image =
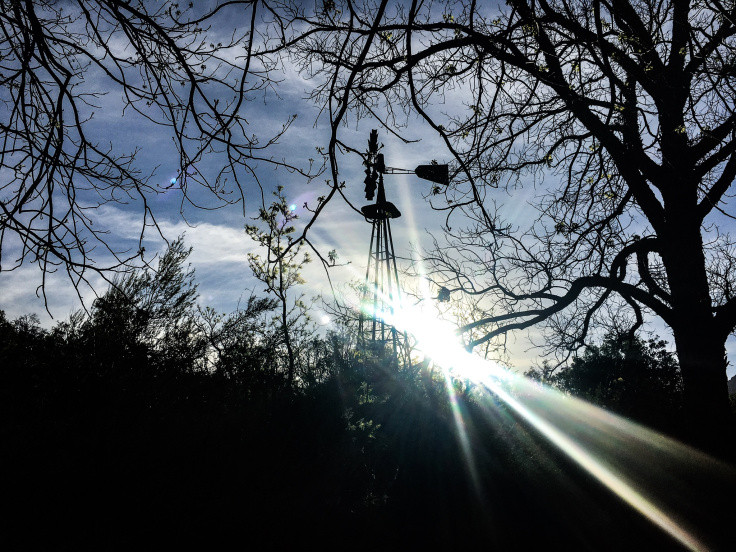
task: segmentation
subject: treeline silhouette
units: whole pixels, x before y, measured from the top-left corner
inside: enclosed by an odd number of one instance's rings
[[[652,338],[646,340],[628,335],[609,334],[597,345],[589,346],[566,366],[556,369],[546,361],[538,368],[528,370],[525,375],[553,386],[616,413],[676,437],[681,437],[684,424],[683,401],[683,381],[676,355],[667,349],[664,340]]]
[[[298,377],[289,385],[282,333],[269,299],[251,297],[239,311],[227,317],[197,306],[195,275],[184,265],[188,254],[179,240],[162,259],[157,272],[141,272],[120,281],[94,303],[89,313],[78,313],[47,331],[30,315],[10,321],[0,314],[0,434],[2,445],[3,501],[11,513],[3,517],[10,549],[97,550],[172,548],[198,543],[207,549],[221,549],[226,540],[241,547],[274,548],[314,545],[327,549],[381,549],[481,545],[488,549],[527,549],[537,546],[603,550],[638,549],[678,549],[677,545],[567,460],[501,403],[494,404],[492,417],[477,404],[467,382],[451,381],[456,401],[450,401],[444,376],[427,368],[401,369],[385,353],[359,351],[346,333],[294,336]],[[458,419],[467,435],[465,446],[457,434]]]

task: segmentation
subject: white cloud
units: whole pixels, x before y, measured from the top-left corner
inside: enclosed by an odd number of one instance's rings
[[[98,275],[88,274],[94,289],[83,284],[76,290],[65,274],[58,272],[46,276],[47,301],[45,304],[43,296],[39,287],[42,282],[42,276],[36,265],[25,265],[13,271],[0,273],[0,296],[2,300],[0,307],[5,312],[8,319],[13,319],[25,314],[36,313],[39,317],[43,326],[49,327],[56,322],[65,318],[82,307],[77,291],[82,296],[84,304],[89,306],[95,297],[95,291],[102,292],[106,287],[104,282]]]
[[[170,241],[184,233],[186,244],[193,247],[189,261],[195,270],[202,300],[209,300],[216,309],[227,310],[234,308],[243,291],[253,287],[255,283],[248,269],[246,253],[254,249],[254,244],[245,234],[241,227],[207,222],[189,226],[183,222],[162,220],[159,225],[165,237]],[[34,265],[25,265],[15,271],[0,273],[0,295],[2,299],[0,306],[10,318],[33,312],[37,313],[45,326],[49,326],[82,306],[71,282],[61,271],[47,276],[48,309],[54,319],[46,313],[43,300],[36,291],[42,280],[40,271]],[[116,244],[136,250],[141,220],[136,214],[108,204],[99,208],[97,216],[115,238]],[[165,242],[151,230],[144,241],[146,249],[146,259],[150,261],[165,250]],[[98,275],[90,278],[94,290],[84,287],[80,288],[85,305],[89,307],[96,294],[105,292],[107,285]],[[96,259],[102,265],[107,259],[103,256]]]

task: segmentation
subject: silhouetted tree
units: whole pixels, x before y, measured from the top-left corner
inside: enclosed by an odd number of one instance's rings
[[[528,375],[552,384],[561,389],[598,405],[656,428],[674,431],[680,430],[682,402],[682,377],[675,355],[667,350],[665,342],[655,339],[644,340],[638,337],[609,335],[598,345],[591,345],[585,348],[582,355],[574,357],[570,364],[557,370],[552,370],[548,363],[540,369],[530,371]]]
[[[258,368],[258,371],[275,373],[277,369],[274,346],[274,329],[270,323],[272,311],[278,306],[276,300],[271,298],[261,298],[251,295],[246,302],[245,306],[228,315],[219,313],[210,307],[199,308],[198,325],[209,346],[208,363],[213,369],[223,371],[228,377],[232,377],[244,367]]]
[[[161,257],[156,270],[150,269],[141,270],[118,279],[104,295],[94,301],[89,317],[78,315],[72,318],[66,331],[77,340],[85,355],[90,354],[105,364],[115,364],[135,358],[152,368],[158,365],[174,365],[178,371],[195,370],[204,366],[205,360],[206,344],[197,324],[197,286],[194,280],[194,269],[185,265],[192,248],[186,249],[181,236],[172,243]]]
[[[46,273],[65,270],[75,287],[88,280],[89,271],[110,278],[110,271],[120,270],[143,253],[117,246],[95,207],[136,202],[141,212],[140,235],[157,223],[149,199],[173,187],[183,192],[182,205],[202,206],[201,190],[210,192],[206,208],[244,200],[244,178],[257,180],[256,163],[286,166],[305,175],[309,171],[269,157],[266,150],[284,133],[296,116],[285,116],[282,128],[260,140],[250,128],[244,109],[249,99],[273,85],[266,64],[252,60],[259,38],[256,28],[262,10],[269,11],[256,0],[198,3],[105,0],[43,1],[2,1],[0,55],[0,171],[3,175],[0,220],[0,270],[7,270],[24,263],[35,263],[44,275],[40,291],[46,295]],[[151,181],[151,175],[138,161],[139,149],[129,151],[101,136],[95,115],[112,116],[109,100],[120,101],[118,112],[168,133],[178,153],[175,177],[163,187]],[[200,162],[208,154],[218,155],[222,169],[211,176],[199,171]],[[244,22],[240,29],[234,21]]]
[[[509,0],[504,7],[466,0],[393,2],[380,0],[358,3],[347,0],[321,3],[312,11],[293,1],[283,16],[294,25],[273,26],[277,37],[292,47],[293,57],[316,86],[312,96],[330,117],[333,188],[328,200],[340,192],[336,148],[360,151],[343,141],[338,132],[348,116],[375,118],[396,134],[405,120],[417,113],[440,137],[455,160],[452,184],[445,190],[435,186],[429,193],[433,206],[445,215],[447,244],[439,242],[426,258],[432,280],[452,293],[484,298],[485,312],[460,331],[484,330],[468,342],[471,348],[514,330],[545,324],[552,330],[546,338],[550,347],[574,350],[583,346],[590,327],[604,324],[634,331],[649,312],[671,327],[683,376],[686,411],[698,438],[715,444],[732,424],[726,391],[725,342],[736,326],[732,239],[721,222],[734,217],[729,195],[736,171],[735,111],[736,8],[732,2]],[[515,205],[505,219],[496,187],[507,191],[515,203],[530,201],[536,210],[525,217],[515,217]]]
[[[311,337],[308,327],[309,319],[303,293],[292,298],[293,287],[305,283],[301,273],[302,268],[311,261],[309,255],[301,250],[303,242],[295,243],[293,235],[296,231],[293,222],[299,217],[285,200],[282,185],[274,193],[276,199],[270,206],[261,208],[255,220],[264,225],[263,229],[256,225],[246,225],[245,231],[261,248],[265,248],[265,256],[260,252],[248,254],[248,262],[254,276],[266,285],[265,292],[274,295],[279,305],[279,319],[281,331],[287,354],[287,378],[290,385],[294,383],[299,361],[294,341],[295,336]]]

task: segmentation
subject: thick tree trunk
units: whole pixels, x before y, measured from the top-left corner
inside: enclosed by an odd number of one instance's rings
[[[676,347],[683,378],[685,429],[687,438],[693,445],[721,456],[734,456],[734,436],[733,417],[729,407],[726,370],[727,364],[724,344],[706,324],[699,324],[694,319],[689,327],[675,332]]]
[[[692,217],[692,212],[680,211],[662,245],[662,257],[667,273],[673,312],[672,328],[683,378],[685,429],[689,441],[700,448],[719,455],[731,455],[734,449],[734,420],[730,410],[727,388],[725,345],[726,333],[717,325],[713,314],[700,226]]]

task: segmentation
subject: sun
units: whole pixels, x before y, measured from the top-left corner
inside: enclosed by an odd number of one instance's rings
[[[707,466],[715,477],[734,478],[734,470],[679,442],[610,412],[507,369],[499,364],[479,357],[464,348],[453,325],[437,318],[437,307],[429,300],[424,300],[421,308],[395,304],[381,314],[385,322],[414,337],[415,345],[445,377],[448,399],[454,414],[457,437],[463,451],[469,473],[475,478],[475,464],[471,447],[468,442],[461,410],[456,407],[458,401],[453,380],[457,378],[472,383],[475,395],[490,417],[500,403],[523,418],[546,439],[611,491],[650,521],[690,550],[707,550],[707,546],[699,539],[696,528],[689,527],[678,519],[679,504],[673,501],[672,487],[676,481],[687,481],[687,474]],[[669,466],[669,474],[656,473],[658,462]]]

